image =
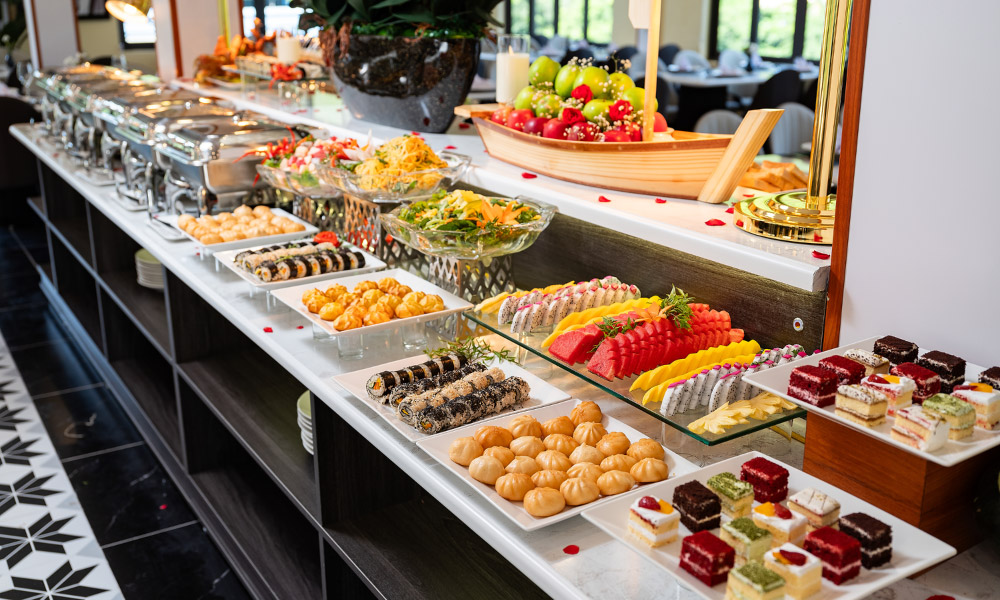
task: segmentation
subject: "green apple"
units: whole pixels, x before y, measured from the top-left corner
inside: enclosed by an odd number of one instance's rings
[[[579,66],[574,64],[570,64],[561,67],[555,79],[555,92],[563,99],[570,97],[576,78],[583,69]]]
[[[590,66],[583,69],[577,76],[574,82],[573,89],[582,85],[587,85],[592,91],[594,98],[605,98],[609,97],[609,74],[603,69],[598,67]]]
[[[560,115],[562,104],[562,100],[557,94],[551,93],[542,95],[537,93],[532,106],[536,116],[554,118]]]
[[[534,100],[534,97],[537,92],[536,88],[530,85],[523,88],[517,95],[514,100],[514,105],[515,109],[530,109]]]
[[[621,98],[626,90],[636,87],[634,82],[625,72],[616,72],[609,75],[609,85],[611,92],[611,97],[617,99]]]
[[[640,111],[643,109],[645,98],[645,92],[644,88],[638,87],[633,87],[625,91],[622,97],[631,103],[636,112]],[[658,109],[658,103],[654,97],[654,111]]]
[[[540,87],[551,87],[560,69],[559,63],[552,59],[546,56],[541,56],[532,63],[529,69],[529,80],[531,84]]]
[[[586,103],[582,111],[583,115],[590,121],[595,123],[604,121],[609,122],[608,110],[613,101],[610,100],[596,98]]]

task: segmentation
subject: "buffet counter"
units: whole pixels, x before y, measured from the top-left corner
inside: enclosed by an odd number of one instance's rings
[[[556,205],[563,214],[663,246],[773,280],[809,292],[825,291],[829,276],[829,260],[815,258],[812,253],[818,247],[767,239],[750,235],[728,224],[731,219],[723,205],[713,205],[690,200],[668,199],[667,203],[656,203],[650,196],[605,190],[541,176],[525,180],[522,169],[488,156],[475,128],[461,128],[457,120],[445,134],[421,134],[434,149],[450,146],[457,152],[471,156],[473,165],[464,178],[467,183],[507,196],[525,195]],[[241,109],[253,110],[283,122],[327,129],[334,135],[364,139],[369,135],[380,142],[408,132],[355,119],[333,96],[322,97],[313,108],[290,111],[281,105],[275,93],[257,91],[255,99],[247,99],[241,92],[200,85],[184,79],[173,82],[177,86],[226,100]],[[713,219],[726,220],[727,226],[707,226],[706,222]],[[819,251],[829,255],[829,246],[818,246]],[[599,197],[607,198],[609,202],[599,202]]]

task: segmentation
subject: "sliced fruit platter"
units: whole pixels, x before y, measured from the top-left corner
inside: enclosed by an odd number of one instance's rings
[[[684,291],[673,289],[663,296],[642,297],[636,286],[623,283],[613,276],[584,282],[572,282],[498,296],[482,302],[467,316],[551,362],[708,444],[715,443],[805,414],[792,403],[750,385],[743,376],[806,357],[803,348],[793,345],[765,350],[754,340],[744,340],[744,331],[733,327],[728,313],[694,301]]]

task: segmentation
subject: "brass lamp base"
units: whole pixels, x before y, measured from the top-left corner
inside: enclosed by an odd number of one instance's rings
[[[794,191],[744,200],[734,205],[734,224],[747,232],[764,237],[789,241],[818,244],[832,244],[836,202],[836,194],[831,194],[828,199],[826,210],[807,208],[807,193],[803,191]]]

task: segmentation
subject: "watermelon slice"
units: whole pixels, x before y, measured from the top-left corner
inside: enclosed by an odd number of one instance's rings
[[[745,332],[741,329],[730,329],[728,333],[729,335],[729,342],[739,342],[744,340]]]
[[[595,345],[599,342],[603,333],[593,324],[580,329],[569,331],[559,336],[548,349],[549,353],[566,363],[573,364],[586,361]]]
[[[614,345],[608,342],[612,341],[607,338],[600,346],[588,362],[587,366],[588,370],[609,381],[612,381],[620,367],[622,360],[620,356],[610,348]]]

